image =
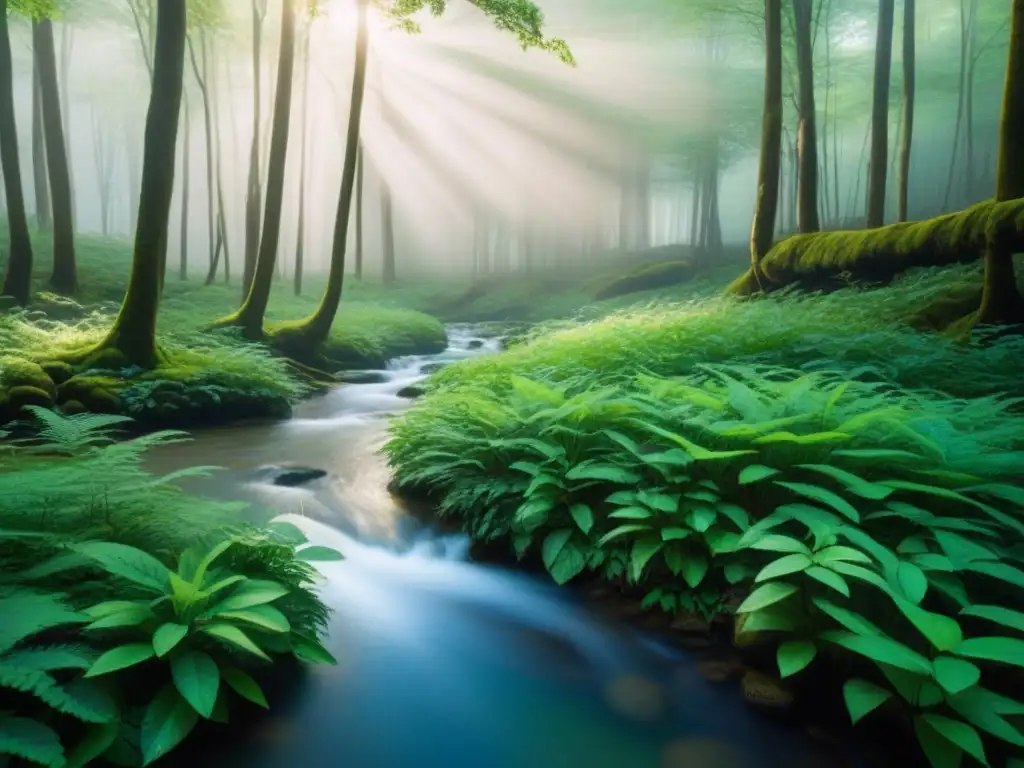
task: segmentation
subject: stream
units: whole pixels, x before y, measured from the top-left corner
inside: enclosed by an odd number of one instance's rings
[[[189,481],[189,489],[211,496],[256,501],[285,513],[316,543],[341,549],[346,560],[317,564],[325,578],[321,593],[334,612],[325,645],[340,662],[336,667],[314,667],[284,696],[271,697],[272,712],[239,726],[186,759],[189,767],[325,768],[343,765],[359,768],[807,768],[858,764],[809,739],[800,729],[762,717],[741,700],[735,684],[715,685],[698,674],[696,661],[639,633],[595,616],[567,592],[537,578],[467,561],[468,543],[463,537],[437,534],[417,523],[387,491],[388,469],[378,450],[386,439],[387,417],[411,403],[395,393],[423,379],[422,366],[497,350],[495,339],[472,349],[473,328],[452,327],[449,348],[439,355],[397,359],[377,384],[346,384],[301,404],[288,422],[199,431],[193,441],[155,450],[148,466],[157,473],[205,463],[225,468],[210,478]],[[328,475],[298,488],[273,485],[274,468],[290,465],[325,469]]]

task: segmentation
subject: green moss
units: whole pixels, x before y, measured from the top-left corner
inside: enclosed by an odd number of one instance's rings
[[[12,357],[0,359],[0,385],[8,388],[20,386],[30,387],[45,391],[52,397],[56,391],[54,382],[44,369],[39,365],[28,360]]]
[[[46,361],[39,364],[42,369],[57,386],[64,383],[74,375],[74,368],[66,362],[53,360],[55,361]]]
[[[692,279],[696,273],[695,263],[691,260],[679,260],[641,265],[631,272],[612,280],[596,292],[595,298],[601,300],[613,298],[641,291],[666,288]]]
[[[761,262],[762,278],[760,285],[749,270],[726,290],[734,295],[747,295],[761,291],[770,291],[794,284],[814,288],[841,286],[851,281],[885,282],[913,267],[937,266],[976,261],[982,257],[987,242],[1014,252],[1024,251],[1024,199],[1000,203],[984,202],[962,211],[919,222],[898,223],[870,230],[825,232],[793,236],[776,243]]]
[[[8,390],[6,398],[7,407],[14,412],[20,411],[23,407],[31,405],[50,408],[53,404],[53,398],[50,393],[42,389],[31,386],[15,386]]]
[[[71,378],[58,387],[57,401],[63,403],[72,400],[78,400],[88,411],[103,413],[121,413],[121,402],[117,392],[125,385],[123,381],[113,377],[81,374]]]
[[[80,401],[72,399],[67,401],[62,404],[61,409],[65,414],[70,415],[86,412],[87,410],[85,406]]]

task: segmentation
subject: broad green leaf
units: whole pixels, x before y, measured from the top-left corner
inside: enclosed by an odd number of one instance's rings
[[[648,508],[640,506],[628,506],[621,507],[608,514],[608,517],[614,519],[637,519],[642,520],[654,517],[654,512]]]
[[[562,549],[568,542],[573,534],[573,529],[569,528],[562,528],[549,533],[546,537],[542,545],[542,557],[546,568],[550,571],[554,563]]]
[[[576,546],[570,542],[563,546],[555,558],[548,567],[549,573],[558,584],[565,584],[584,570],[586,566],[586,558],[583,552]]]
[[[198,715],[185,699],[181,697],[173,686],[168,685],[152,700],[146,710],[141,724],[140,739],[144,766],[152,763],[165,755],[177,746],[192,731],[198,720]]]
[[[964,567],[964,569],[989,576],[1024,589],[1024,572],[1006,563],[982,562],[974,562]]]
[[[627,506],[636,504],[638,500],[638,493],[634,490],[619,490],[609,495],[605,500],[608,504],[622,505]]]
[[[216,638],[268,661],[269,657],[241,630],[233,625],[222,622],[217,622],[201,626],[200,630]]]
[[[612,540],[629,533],[646,532],[650,532],[650,526],[641,524],[627,524],[619,526],[601,537],[598,542],[598,546],[602,547]]]
[[[868,481],[853,473],[834,466],[822,464],[801,464],[796,467],[827,475],[842,484],[852,493],[863,498],[871,500],[883,500],[893,493],[893,489],[886,486]]]
[[[957,746],[950,742],[921,716],[916,716],[914,720],[914,728],[918,743],[928,761],[930,768],[961,768],[963,760],[963,751]]]
[[[809,641],[790,641],[780,644],[777,653],[777,660],[780,676],[784,678],[799,672],[809,665],[817,653],[817,649],[814,643]]]
[[[756,583],[804,571],[812,565],[812,559],[805,554],[798,553],[783,556],[764,567],[755,578]]]
[[[927,675],[932,675],[931,662],[924,656],[896,641],[881,635],[863,635],[841,630],[829,630],[820,634],[821,638],[880,663],[888,664],[909,671]]]
[[[95,760],[105,753],[116,740],[121,726],[118,722],[92,725],[86,730],[85,735],[75,746],[68,755],[64,768],[81,768]],[[4,740],[0,735],[0,741]]]
[[[555,507],[555,500],[550,498],[535,498],[528,501],[518,507],[513,520],[515,524],[523,526],[528,531],[536,530],[547,521],[551,512]]]
[[[538,464],[533,462],[517,461],[509,465],[509,468],[533,476],[537,475],[543,471],[542,467]]]
[[[977,666],[967,661],[949,656],[938,656],[933,662],[936,681],[948,692],[952,694],[958,693],[977,684],[980,679],[981,671]]]
[[[235,592],[206,611],[204,615],[209,615],[225,611],[234,611],[272,602],[288,594],[288,589],[279,583],[272,581],[250,579],[243,583]]]
[[[524,495],[528,498],[533,497],[535,494],[540,495],[545,486],[553,486],[559,489],[564,489],[565,485],[562,479],[551,474],[545,473],[541,473],[534,477],[529,484]],[[545,490],[544,494],[550,493]]]
[[[953,709],[972,725],[1016,747],[1024,748],[1024,735],[1003,717],[1024,714],[1024,704],[1005,697],[983,688],[975,686],[949,697],[948,702]]]
[[[693,530],[699,533],[704,533],[714,523],[717,518],[717,511],[712,507],[703,505],[699,505],[692,508],[686,516],[686,522]]]
[[[679,505],[679,497],[664,493],[640,490],[637,494],[637,498],[639,502],[653,509],[663,512],[670,513],[674,513],[677,509]],[[716,497],[711,500],[717,500]]]
[[[644,568],[653,556],[659,552],[664,545],[662,541],[655,539],[641,540],[635,542],[632,548],[630,558],[630,562],[632,577],[634,581],[639,581]]]
[[[336,665],[337,661],[320,643],[292,634],[292,646],[294,655],[302,661],[315,664]]]
[[[181,695],[203,718],[208,719],[212,716],[219,687],[220,675],[217,663],[205,652],[193,650],[173,655],[170,661],[172,678],[176,688]]]
[[[931,612],[921,608],[893,594],[893,600],[904,614],[917,629],[939,651],[951,651],[958,648],[963,640],[963,635],[960,627],[956,620],[942,614]]]
[[[789,583],[773,581],[762,585],[749,595],[737,609],[737,613],[745,613],[759,610],[776,603],[790,596],[798,591],[798,587]]]
[[[750,526],[750,517],[746,510],[735,504],[724,502],[720,502],[715,505],[715,509],[722,515],[731,521],[741,532],[745,532]]]
[[[788,431],[779,431],[753,439],[754,444],[790,443],[802,445],[814,445],[828,443],[840,442],[850,439],[850,435],[845,433],[828,431],[808,434],[798,434]]]
[[[854,678],[846,681],[843,690],[845,703],[851,718],[852,724],[856,725],[860,720],[883,704],[893,696],[892,692],[863,679]]]
[[[586,504],[578,503],[571,505],[569,512],[572,518],[579,528],[584,534],[588,534],[592,528],[594,523],[594,516],[591,507]]]
[[[661,528],[661,536],[663,541],[682,540],[690,536],[692,530],[685,528],[669,526],[671,527]]]
[[[993,636],[987,637],[968,638],[953,649],[957,655],[1009,664],[1020,667],[1024,667],[1024,640],[1014,638]]]
[[[988,764],[985,756],[984,749],[980,736],[973,727],[961,721],[935,714],[925,714],[920,716],[920,719],[932,727],[934,731],[947,741],[955,745],[984,765]]]
[[[219,619],[245,622],[271,632],[289,632],[291,628],[288,620],[282,612],[273,606],[264,604],[237,611],[224,611],[217,614]]]
[[[779,470],[774,469],[763,465],[754,464],[746,467],[739,473],[738,482],[741,485],[746,485],[758,482],[769,477],[779,474]]]
[[[857,562],[871,564],[872,560],[868,555],[861,551],[853,548],[840,545],[836,545],[823,548],[813,554],[813,559],[817,564],[824,565],[830,562],[837,561],[842,561]]]
[[[570,480],[599,480],[622,485],[636,485],[642,480],[641,476],[631,470],[609,463],[583,462],[569,469],[565,477]]]
[[[93,560],[113,575],[126,579],[153,592],[161,593],[167,588],[170,570],[153,556],[137,548],[113,542],[95,541],[71,545],[74,551]]]
[[[155,650],[150,642],[121,645],[108,651],[101,655],[85,674],[87,678],[102,675],[139,664],[155,656]]]
[[[915,565],[906,561],[901,561],[898,566],[897,573],[897,579],[900,590],[905,597],[916,605],[921,603],[927,593],[928,581],[923,571]]]
[[[993,483],[973,486],[962,489],[964,492],[979,493],[997,498],[1024,507],[1024,489],[1013,485]]]
[[[941,530],[932,530],[933,535],[945,554],[957,568],[962,568],[967,564],[977,561],[998,560],[998,555],[990,549],[972,540],[953,532]]]
[[[126,611],[130,611],[140,605],[147,606],[145,602],[139,601],[115,600],[99,603],[84,609],[83,613],[92,618],[95,619]]]
[[[740,534],[714,527],[704,533],[704,539],[713,556],[736,551]]]
[[[342,553],[335,549],[324,546],[315,545],[311,546],[307,546],[297,550],[295,554],[296,559],[308,562],[317,562],[340,561],[344,559]]]
[[[240,575],[231,575],[220,580],[214,583],[197,594],[197,599],[204,599],[210,597],[223,590],[240,582],[247,581],[247,577]]]
[[[0,719],[0,755],[10,755],[23,758],[31,762],[55,768],[61,768],[65,765],[64,754],[58,734],[50,728],[36,720],[24,717],[8,716]]]
[[[295,524],[285,520],[275,520],[269,522],[265,527],[271,532],[289,544],[296,546],[306,543],[307,538],[304,532]]]
[[[833,492],[818,486],[802,483],[794,483],[782,481],[772,481],[777,485],[787,489],[797,494],[826,505],[834,509],[855,523],[860,521],[859,512],[847,501]]]
[[[786,553],[801,553],[807,555],[811,554],[810,548],[802,542],[794,538],[787,536],[772,534],[765,534],[748,545],[748,548],[766,551]]]
[[[683,497],[690,500],[713,504],[719,501],[720,497],[718,493],[708,490],[700,489],[702,490],[690,491],[682,494]],[[675,507],[671,509],[666,511],[675,511]]]
[[[740,615],[743,620],[737,624],[737,632],[740,634],[752,632],[775,631],[781,631],[790,632],[795,630],[796,626],[791,618],[787,615],[770,608]]]
[[[724,460],[745,455],[755,454],[756,451],[749,450],[715,451],[709,450],[693,442],[682,436],[638,419],[631,419],[638,426],[644,429],[671,441],[687,452],[695,461]]]
[[[122,610],[106,614],[87,625],[84,629],[93,630],[137,626],[155,617],[148,604],[142,603],[135,603],[125,606]]]
[[[702,582],[708,571],[710,565],[709,561],[704,555],[690,554],[684,559],[680,573],[690,588],[696,588]]]
[[[729,584],[736,584],[746,579],[752,574],[751,570],[747,564],[739,561],[727,562],[724,571],[726,579]]]
[[[188,633],[188,626],[172,622],[168,622],[161,625],[153,634],[153,646],[156,656],[161,658],[171,651]]]
[[[191,580],[196,588],[202,588],[207,571],[214,561],[235,544],[235,539],[229,539],[219,543],[210,550],[202,559],[196,568]]]
[[[989,605],[973,605],[965,608],[961,611],[961,615],[972,616],[988,620],[1014,630],[1024,632],[1024,613],[999,606]]]
[[[859,459],[871,462],[902,461],[922,461],[925,457],[908,451],[895,449],[843,449],[832,452],[832,456],[839,457]]]
[[[814,565],[807,568],[805,572],[807,576],[813,578],[821,583],[842,594],[846,597],[850,597],[850,591],[848,585],[841,575],[835,572],[817,565]]]
[[[227,666],[220,670],[223,681],[240,696],[265,709],[270,709],[267,701],[258,683],[247,673],[235,667]]]

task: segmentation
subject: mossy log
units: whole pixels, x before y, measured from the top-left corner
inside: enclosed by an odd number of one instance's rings
[[[1012,252],[1024,252],[1024,198],[1000,203],[985,201],[963,211],[919,222],[899,223],[868,230],[822,232],[791,236],[775,244],[760,262],[760,279],[749,270],[726,290],[729,294],[746,295],[776,290],[792,285],[816,289],[839,286],[850,280],[884,283],[910,268],[967,263],[981,259],[987,247],[992,246]]]

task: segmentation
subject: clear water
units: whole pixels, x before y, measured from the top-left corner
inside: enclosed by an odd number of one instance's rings
[[[440,536],[418,526],[386,491],[388,471],[378,451],[386,437],[387,415],[408,405],[396,392],[422,379],[421,365],[494,351],[496,342],[470,350],[471,329],[455,328],[451,347],[440,355],[395,361],[382,384],[346,385],[302,405],[288,423],[200,432],[192,443],[166,447],[154,456],[153,468],[159,472],[193,464],[216,464],[227,469],[195,488],[214,495],[257,500],[292,515],[313,542],[336,547],[347,555],[344,562],[322,564],[324,600],[335,610],[326,645],[341,663],[336,667],[313,667],[302,681],[272,703],[272,713],[232,729],[227,744],[218,736],[182,758],[191,766],[411,768],[805,768],[849,764],[813,745],[801,732],[760,718],[741,701],[734,685],[716,686],[698,675],[694,661],[632,631],[602,621],[552,585],[524,575],[466,562],[467,542],[460,536]],[[266,482],[266,466],[292,464],[326,469],[330,475],[304,488],[278,488]]]

